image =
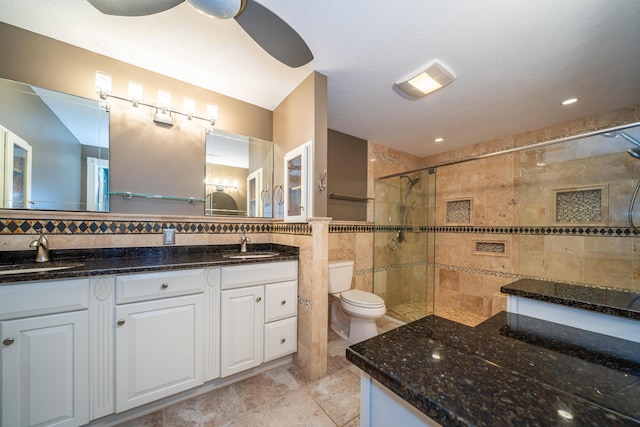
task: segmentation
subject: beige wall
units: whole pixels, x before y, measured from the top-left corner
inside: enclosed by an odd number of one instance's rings
[[[472,204],[472,225],[486,231],[492,227],[504,227],[499,231],[481,233],[449,229],[436,232],[436,302],[486,316],[504,308],[504,300],[495,295],[503,285],[523,277],[628,289],[640,292],[640,244],[637,237],[614,234],[612,238],[606,230],[629,227],[626,214],[635,183],[640,179],[640,163],[623,151],[597,155],[588,151],[599,145],[597,139],[590,147],[578,142],[566,142],[561,145],[496,156],[437,168],[437,225],[446,226],[446,201],[453,199],[470,199]],[[630,108],[552,126],[425,159],[425,165],[434,165],[453,159],[597,130],[640,120],[640,108]],[[580,225],[554,223],[553,190],[589,188],[603,186],[607,192],[603,197],[604,212],[600,223],[582,225],[604,229],[604,233],[579,233]],[[475,253],[477,241],[505,245],[505,254]],[[563,227],[563,232],[527,231],[527,228]]]
[[[275,144],[275,156],[277,160],[274,165],[274,185],[283,184],[283,160],[285,153],[309,141],[313,143],[314,163],[313,177],[319,177],[322,171],[326,170],[327,154],[327,77],[319,73],[314,72],[309,76],[273,111],[273,140]],[[321,192],[316,184],[316,179],[312,181],[313,197],[313,217],[326,217],[327,211],[326,192]]]

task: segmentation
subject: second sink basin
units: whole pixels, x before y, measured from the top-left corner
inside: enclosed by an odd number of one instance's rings
[[[278,252],[264,251],[254,251],[250,252],[241,253],[241,252],[226,254],[222,256],[233,259],[247,259],[264,258],[268,258],[278,256],[279,254]]]

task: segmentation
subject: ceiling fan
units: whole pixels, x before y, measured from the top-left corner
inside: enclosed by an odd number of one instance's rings
[[[185,1],[198,11],[213,18],[224,19],[235,19],[246,32],[267,52],[282,63],[295,68],[306,64],[313,59],[313,55],[305,42],[295,30],[275,14],[260,4],[252,0],[86,0],[103,14],[122,16],[141,16],[159,13],[177,6]]]

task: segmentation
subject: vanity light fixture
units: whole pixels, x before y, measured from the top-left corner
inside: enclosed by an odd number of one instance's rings
[[[128,95],[134,107],[138,107],[142,99],[143,89],[142,84],[136,81],[130,80],[128,83]]]
[[[437,90],[447,85],[455,80],[455,75],[443,64],[436,59],[423,68],[415,72],[400,80],[394,83],[397,87],[409,95],[416,98],[424,96]]]
[[[207,104],[207,118],[211,125],[214,126],[216,125],[218,118],[218,106],[215,104]]]
[[[578,98],[570,98],[561,102],[562,105],[565,106],[570,105],[575,103],[580,99]]]
[[[175,114],[185,116],[188,120],[195,119],[206,121],[212,126],[216,126],[218,115],[218,107],[214,104],[207,104],[207,118],[202,117],[195,115],[195,100],[189,97],[185,97],[184,104],[185,113],[171,109],[171,93],[161,88],[158,92],[158,99],[156,104],[150,104],[142,101],[142,84],[136,81],[130,80],[128,84],[128,96],[127,98],[111,94],[112,82],[111,76],[107,73],[100,71],[96,72],[95,88],[97,93],[101,99],[114,98],[119,100],[131,102],[134,107],[141,105],[155,109],[154,121],[169,126],[173,126]],[[109,109],[108,103],[104,108]]]
[[[106,100],[108,95],[110,97],[112,90],[112,79],[110,74],[101,71],[97,71],[95,79],[95,88],[97,93],[101,99]]]
[[[444,138],[440,137],[438,137],[434,139],[435,144],[436,143],[440,143],[444,141]]]
[[[154,122],[170,126],[174,126],[174,121],[170,111],[171,97],[170,92],[160,89],[158,92],[157,109],[153,119]]]
[[[195,101],[193,98],[189,97],[185,97],[184,100],[184,111],[187,116],[188,120],[191,120],[195,113],[196,106]]]

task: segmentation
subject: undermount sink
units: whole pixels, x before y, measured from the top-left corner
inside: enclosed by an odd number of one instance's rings
[[[40,266],[35,264],[20,264],[14,265],[0,266],[0,275],[13,275],[18,274],[37,273],[68,269],[81,266],[84,264],[78,263],[52,264],[48,264]]]
[[[234,259],[246,259],[265,258],[269,258],[274,257],[279,255],[279,252],[263,251],[253,251],[255,252],[250,252],[240,253],[242,252],[227,254],[223,255],[224,257]]]

